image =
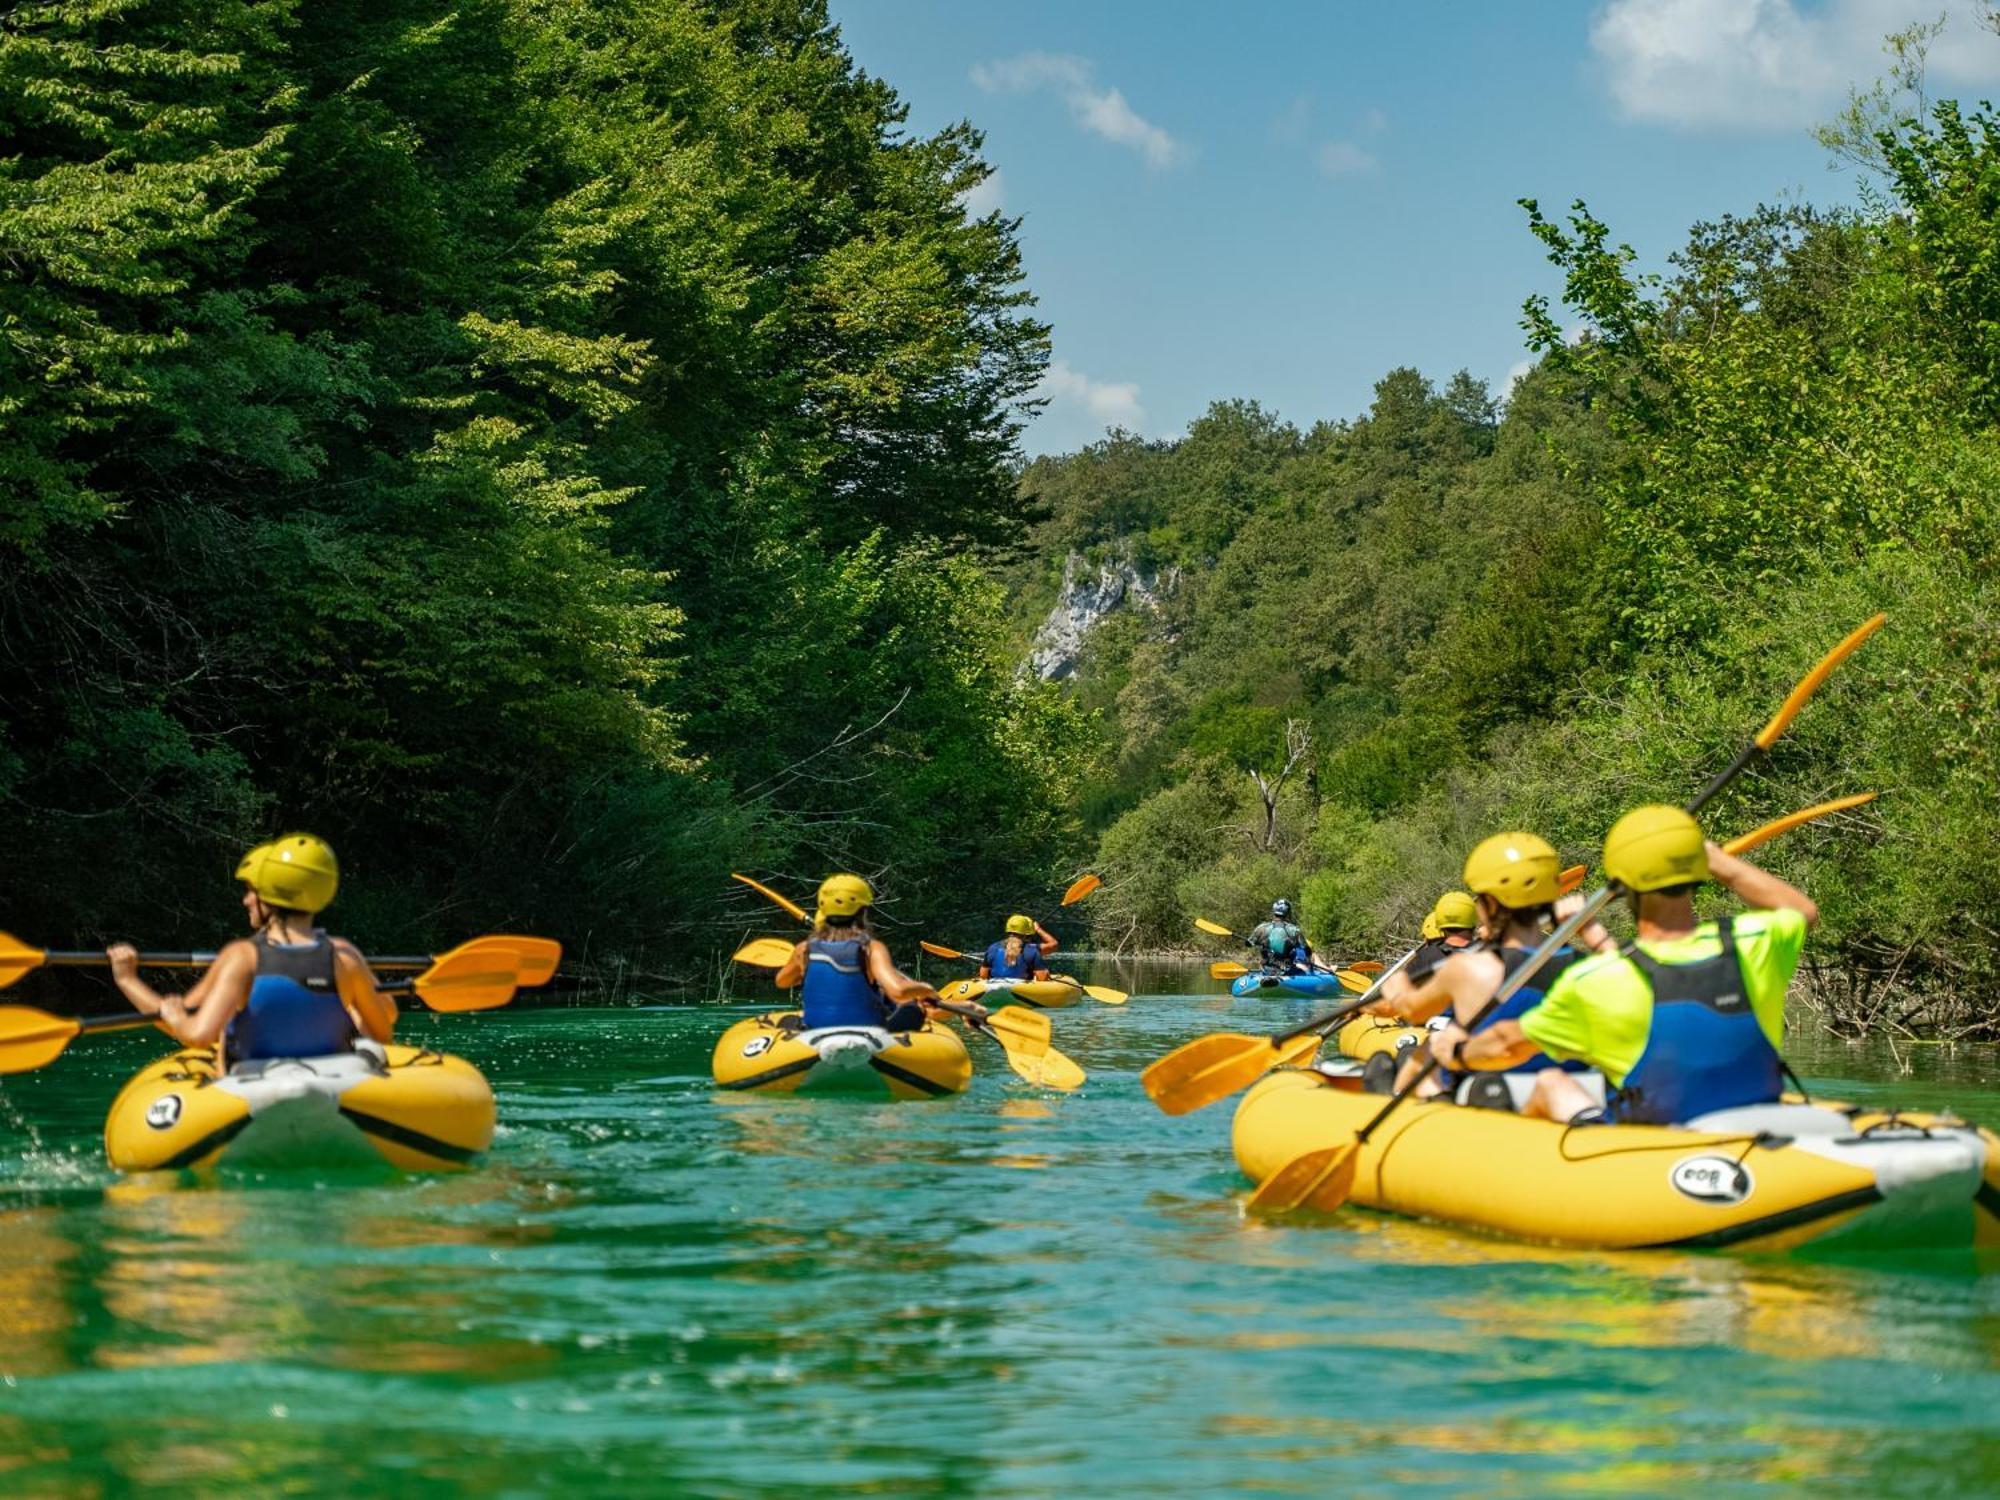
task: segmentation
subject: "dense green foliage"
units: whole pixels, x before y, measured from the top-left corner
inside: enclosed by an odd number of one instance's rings
[[[1095,914],[1108,941],[1188,946],[1196,912],[1245,929],[1275,894],[1301,894],[1309,932],[1339,953],[1372,953],[1410,934],[1473,840],[1502,826],[1531,826],[1586,859],[1615,815],[1638,800],[1682,800],[1754,730],[1818,654],[1878,608],[1892,625],[1831,683],[1770,764],[1711,809],[1721,835],[1848,790],[1881,789],[1876,806],[1772,846],[1768,858],[1822,899],[1821,999],[1839,1014],[1945,1026],[1985,1025],[2000,978],[1987,893],[2000,886],[2000,432],[2000,212],[2000,125],[1947,103],[1878,134],[1887,190],[1873,212],[1765,211],[1697,228],[1664,277],[1646,277],[1581,204],[1561,223],[1526,205],[1588,336],[1572,343],[1548,305],[1531,301],[1526,325],[1544,359],[1497,416],[1484,390],[1461,376],[1439,391],[1407,369],[1388,375],[1362,419],[1301,432],[1250,406],[1217,405],[1176,444],[1119,438],[1030,469],[1026,482],[1051,511],[1020,592],[1039,608],[1068,554],[1120,559],[1172,586],[1160,610],[1119,613],[1089,637],[1075,691],[1105,715],[1107,772],[1088,800],[1109,885]],[[1312,750],[1280,794],[1274,828],[1250,773],[1277,774],[1288,720],[1311,727]]]
[[[769,916],[724,876],[745,863],[807,883],[834,865],[882,876],[894,915],[937,916],[962,894],[983,913],[1049,879],[1086,739],[1076,709],[1056,692],[1014,682],[999,590],[961,554],[1016,524],[1015,435],[1048,342],[1028,308],[1011,221],[967,217],[960,196],[987,174],[969,127],[913,137],[893,91],[853,67],[817,0],[468,0],[447,9],[400,0],[50,0],[0,16],[0,598],[0,797],[7,810],[6,925],[35,937],[210,941],[230,909],[229,868],[253,835],[305,825],[335,841],[348,871],[338,926],[397,946],[508,924],[554,931],[582,955],[678,962]]]

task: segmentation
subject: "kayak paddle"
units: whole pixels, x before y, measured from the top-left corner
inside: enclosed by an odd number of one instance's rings
[[[495,1008],[508,1004],[523,981],[518,969],[475,940],[442,956],[429,970],[399,985],[384,987],[378,994],[414,993],[435,1011],[453,1013]],[[30,1006],[0,1006],[0,1075],[32,1071],[54,1060],[79,1036],[158,1025],[156,1017],[133,1012],[85,1018],[60,1017]]]
[[[0,989],[13,984],[29,972],[41,968],[95,968],[108,966],[108,957],[102,950],[54,951],[32,948],[9,934],[0,931]],[[533,986],[549,981],[560,961],[561,945],[550,939],[512,935],[486,935],[469,940],[450,951],[454,955],[475,948],[516,956],[521,984]],[[216,952],[175,952],[141,952],[136,956],[140,967],[169,968],[207,967],[219,956]],[[374,970],[430,969],[446,955],[394,955],[367,959]]]

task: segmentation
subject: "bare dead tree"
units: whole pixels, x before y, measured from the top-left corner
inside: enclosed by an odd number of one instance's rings
[[[1274,848],[1277,836],[1277,811],[1285,785],[1310,753],[1313,742],[1310,722],[1297,718],[1287,718],[1285,725],[1285,759],[1275,778],[1267,778],[1260,769],[1252,768],[1249,772],[1263,802],[1265,817],[1260,848],[1267,852]]]

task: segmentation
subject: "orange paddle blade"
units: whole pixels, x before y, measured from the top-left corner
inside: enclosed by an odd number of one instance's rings
[[[1069,886],[1062,897],[1060,904],[1066,906],[1073,904],[1088,896],[1102,885],[1102,878],[1095,874],[1087,874],[1080,877]]]
[[[28,946],[10,934],[0,933],[0,989],[13,984],[27,973],[41,966],[45,957],[45,951]]]
[[[1772,746],[1823,682],[1837,667],[1886,622],[1886,614],[1879,613],[1853,631],[1829,652],[1797,685],[1771,720],[1755,738],[1754,743],[1767,751]]]
[[[1259,1185],[1247,1204],[1251,1212],[1264,1214],[1289,1212],[1305,1206],[1326,1213],[1338,1208],[1351,1193],[1357,1167],[1358,1145],[1351,1141],[1335,1147],[1312,1150],[1293,1158]]]
[[[920,940],[919,946],[925,952],[942,958],[954,960],[969,960],[975,956],[942,945]]]
[[[1579,864],[1563,869],[1558,876],[1558,892],[1565,895],[1580,889],[1587,875],[1588,869],[1587,865]]]
[[[445,955],[438,963],[412,981],[411,987],[430,1009],[449,1014],[497,1008],[510,1003],[520,984],[520,973],[510,954],[468,946],[469,951],[461,950]]]
[[[1871,791],[1832,800],[1798,811],[1765,824],[1754,830],[1731,840],[1723,845],[1725,852],[1734,855],[1743,854],[1780,835],[1818,818],[1865,804],[1875,799],[1878,793]]]
[[[520,984],[529,987],[545,984],[554,976],[562,957],[562,945],[555,940],[531,936],[500,934],[475,939],[463,946],[485,945],[497,951],[511,951],[515,957]]]
[[[75,1019],[58,1017],[35,1008],[23,1006],[0,1007],[0,1075],[32,1071],[54,1060],[81,1031]]]
[[[732,872],[731,878],[749,886],[786,911],[798,921],[809,924],[811,919],[804,909],[773,889],[745,875]]]
[[[1279,1046],[1271,1038],[1232,1033],[1218,1033],[1198,1038],[1160,1059],[1141,1072],[1142,1085],[1160,1110],[1172,1116],[1190,1113],[1236,1093],[1275,1067],[1303,1065],[1318,1049],[1321,1038],[1310,1033]]]
[[[1346,969],[1359,973],[1368,974],[1382,973],[1386,965],[1379,961],[1359,961],[1346,965]]]

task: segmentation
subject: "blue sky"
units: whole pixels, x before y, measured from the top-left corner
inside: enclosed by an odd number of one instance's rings
[[[1406,363],[1441,381],[1462,366],[1500,388],[1525,357],[1517,320],[1524,295],[1558,288],[1514,200],[1536,196],[1548,211],[1581,197],[1652,265],[1676,248],[1693,222],[1791,197],[1825,204],[1854,197],[1852,172],[1833,172],[1808,131],[1883,71],[1882,36],[1951,7],[1951,24],[1930,52],[1932,93],[2000,96],[2000,40],[1971,25],[1968,0],[1523,0],[1513,3],[1260,0],[833,0],[833,13],[858,64],[897,87],[921,132],[964,117],[986,132],[992,203],[1019,217],[1029,282],[1055,332],[1048,409],[1026,435],[1029,452],[1067,451],[1118,424],[1156,437],[1177,434],[1215,398],[1253,397],[1298,423],[1359,415],[1383,372]]]

